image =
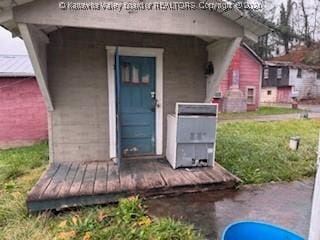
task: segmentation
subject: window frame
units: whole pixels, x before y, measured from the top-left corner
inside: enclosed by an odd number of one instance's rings
[[[245,94],[246,98],[246,103],[249,104],[256,104],[256,87],[254,86],[247,86],[246,89],[246,96]],[[249,95],[249,90],[251,89],[253,90],[253,94],[251,95]],[[248,98],[251,97],[252,97],[252,102],[250,101],[249,103]]]
[[[302,70],[303,69],[299,68],[297,70],[297,78],[302,78]]]
[[[264,79],[269,79],[270,70],[269,67],[265,67],[263,71]]]
[[[278,67],[276,73],[276,78],[279,79],[277,80],[282,79],[283,69],[282,67]]]

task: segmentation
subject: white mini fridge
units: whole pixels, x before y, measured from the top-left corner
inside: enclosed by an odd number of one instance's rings
[[[167,134],[166,157],[170,164],[174,169],[182,167],[186,168],[191,167],[196,167],[213,166],[215,159],[216,138],[217,120],[217,104],[205,103],[176,103],[176,107],[175,114],[168,114],[167,119]]]

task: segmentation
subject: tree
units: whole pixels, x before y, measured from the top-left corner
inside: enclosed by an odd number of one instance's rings
[[[279,46],[283,46],[285,53],[289,53],[291,46],[296,43],[305,42],[305,45],[309,46],[320,37],[320,28],[318,27],[320,23],[320,18],[317,16],[320,8],[320,0],[288,0],[284,3],[278,4],[277,0],[255,0],[256,3],[260,4],[261,8],[259,11],[255,10],[241,9],[247,14],[270,28],[272,32],[267,35],[260,37],[258,43],[246,42],[264,59],[272,58],[272,54]],[[229,1],[236,2],[240,1],[245,2],[248,0],[231,0]]]
[[[280,6],[280,19],[278,28],[276,32],[283,45],[285,48],[285,52],[289,54],[289,44],[293,39],[295,34],[294,33],[293,28],[291,25],[291,19],[293,11],[293,9],[296,5],[296,2],[295,2],[291,0],[287,0],[286,8],[283,2]]]
[[[313,19],[313,29],[310,31],[312,35],[312,39],[315,41],[316,41],[318,36],[319,36],[320,32],[319,23],[320,20],[318,16],[319,16],[320,2],[320,0],[314,0],[313,5],[314,5]]]
[[[250,11],[247,8],[246,14],[247,14],[253,18],[269,27],[272,30],[275,26],[274,22],[276,6],[273,0],[256,0],[256,4],[257,3],[261,6],[260,10]],[[246,42],[260,57],[264,59],[268,59],[270,55],[271,49],[270,51],[269,39],[270,39],[268,34],[265,35],[258,38],[258,43],[255,43],[251,41],[247,40],[246,41]]]
[[[305,3],[304,5],[304,0],[301,0],[300,4],[303,15],[304,27],[304,31],[303,38],[305,43],[307,47],[310,47],[312,44],[311,34],[309,24],[309,16],[306,10]]]

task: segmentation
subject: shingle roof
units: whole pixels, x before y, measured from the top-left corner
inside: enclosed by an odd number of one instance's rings
[[[320,68],[319,56],[320,54],[318,45],[315,45],[315,46],[308,48],[304,46],[297,46],[294,48],[287,54],[280,56],[272,58],[271,60],[266,62],[269,65],[282,65],[295,67],[307,69],[314,69],[319,70]]]
[[[0,77],[19,76],[35,76],[34,71],[32,65],[28,56],[26,55],[0,55]]]

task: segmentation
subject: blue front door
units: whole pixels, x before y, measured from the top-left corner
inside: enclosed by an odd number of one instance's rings
[[[122,156],[155,154],[155,87],[155,58],[151,57],[142,57],[120,56],[120,100],[120,108],[121,146]]]

